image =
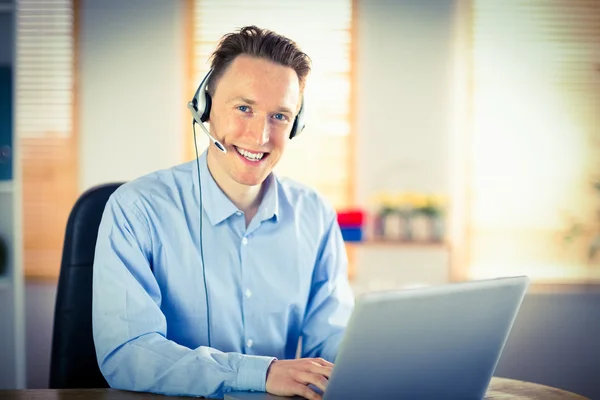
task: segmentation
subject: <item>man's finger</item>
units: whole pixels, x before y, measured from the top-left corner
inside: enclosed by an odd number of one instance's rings
[[[308,370],[313,373],[322,375],[326,377],[327,378],[329,378],[333,370],[333,368],[328,366],[324,366],[313,363],[309,368]]]
[[[291,387],[293,394],[301,396],[309,400],[322,400],[322,396],[317,393],[308,387],[308,386],[299,383],[293,384],[292,389]]]
[[[326,387],[327,389],[328,382],[327,378],[322,375],[309,372],[300,372],[297,377],[297,380],[301,383],[306,385],[311,384],[318,388],[325,393]]]
[[[333,367],[334,365],[334,364],[322,358],[314,358],[313,361],[323,366]]]

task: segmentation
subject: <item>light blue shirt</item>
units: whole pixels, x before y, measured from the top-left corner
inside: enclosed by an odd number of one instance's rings
[[[209,301],[211,347],[208,347],[207,308],[200,252],[198,174],[195,160],[172,168],[155,172],[122,185],[109,199],[100,224],[93,272],[93,332],[99,367],[112,388],[176,395],[222,397],[227,391],[246,390],[265,391],[266,371],[272,359],[295,359],[299,338],[302,337],[301,357],[322,357],[333,362],[354,304],[354,299],[347,277],[347,258],[335,210],[314,191],[295,182],[270,175],[266,182],[268,186],[258,211],[247,228],[244,216],[219,188],[208,170],[205,151],[200,157],[203,218],[202,237]]]

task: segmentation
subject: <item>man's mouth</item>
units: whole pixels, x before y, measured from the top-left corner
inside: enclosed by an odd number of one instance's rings
[[[237,153],[247,160],[253,162],[260,162],[264,157],[268,156],[269,153],[257,152],[252,152],[238,147],[234,145],[235,149],[236,149]]]

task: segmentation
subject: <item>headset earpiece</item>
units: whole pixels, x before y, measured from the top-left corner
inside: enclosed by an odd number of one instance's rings
[[[212,99],[209,93],[205,89],[204,94],[205,102],[203,108],[204,111],[201,116],[201,121],[204,122],[208,121],[210,116],[210,112],[212,104]]]
[[[202,81],[195,94],[192,100],[188,103],[188,107],[190,110],[194,119],[199,125],[204,122],[208,121],[210,115],[210,111],[212,100],[206,89],[211,75],[213,70],[211,69],[207,74]]]
[[[294,122],[289,138],[292,139],[300,134],[303,130],[305,126],[305,115],[304,98],[302,101],[301,107],[294,121]]]
[[[203,123],[209,120],[211,104],[212,100],[206,89],[208,83],[208,79],[212,73],[212,68],[204,78],[197,90],[192,100],[188,104],[188,108],[192,114],[195,123],[197,123],[209,138],[222,153],[227,153],[227,150],[223,144],[214,138],[204,125]],[[193,125],[195,127],[194,122]]]

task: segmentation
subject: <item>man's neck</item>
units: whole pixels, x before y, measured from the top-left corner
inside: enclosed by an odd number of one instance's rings
[[[207,156],[207,163],[209,171],[218,186],[237,208],[244,212],[247,226],[256,213],[262,199],[263,192],[262,188],[264,184],[253,186],[242,185],[229,177],[215,158],[209,149]]]

